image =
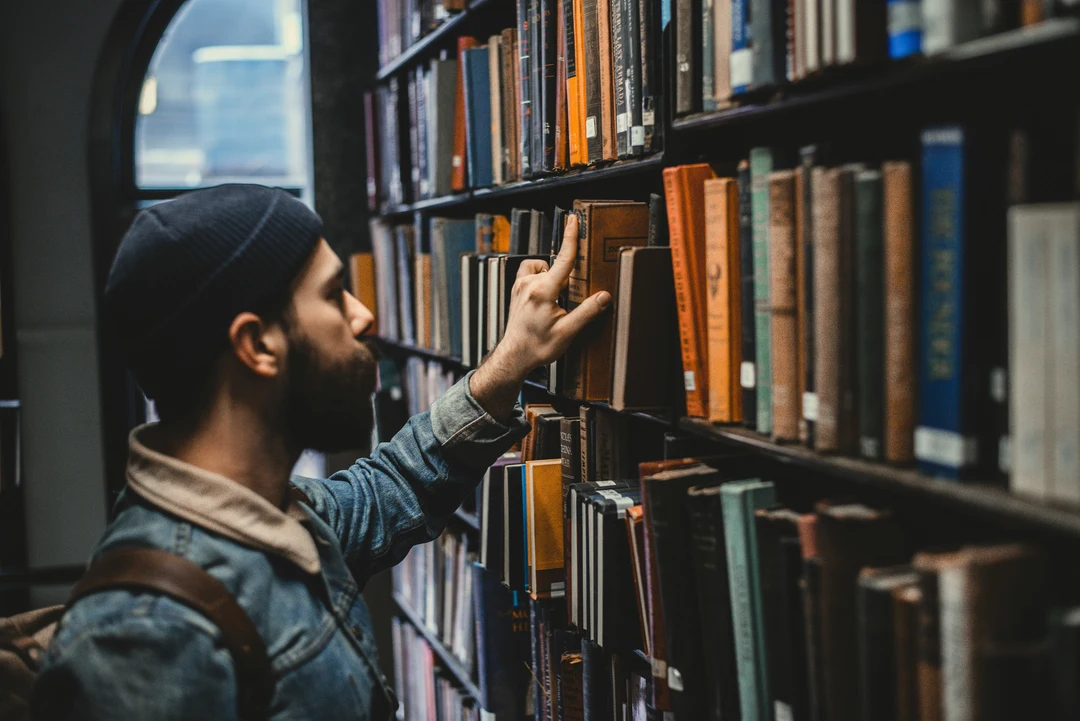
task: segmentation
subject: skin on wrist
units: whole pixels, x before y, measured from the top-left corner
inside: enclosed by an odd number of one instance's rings
[[[507,423],[516,403],[528,371],[512,361],[506,358],[506,354],[500,350],[501,343],[485,360],[470,378],[470,392],[485,411],[500,423]]]

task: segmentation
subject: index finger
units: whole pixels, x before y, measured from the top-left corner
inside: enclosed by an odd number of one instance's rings
[[[579,225],[577,212],[572,212],[567,216],[561,248],[547,275],[560,289],[565,285],[575,264],[577,256]]]

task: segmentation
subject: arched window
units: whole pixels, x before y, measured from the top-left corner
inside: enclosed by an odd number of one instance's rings
[[[168,198],[174,192],[228,182],[249,182],[288,188],[310,201],[310,108],[304,47],[303,0],[188,0],[175,15],[154,51],[139,94],[135,128],[135,184],[142,203]]]

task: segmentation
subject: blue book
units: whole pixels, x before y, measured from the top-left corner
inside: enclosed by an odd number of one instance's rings
[[[460,358],[462,354],[462,290],[460,260],[462,254],[476,251],[476,233],[474,220],[458,220],[435,217],[430,219],[432,264],[432,283],[435,291],[432,295],[433,330],[436,341],[436,350]]]
[[[899,59],[920,53],[922,49],[922,17],[921,0],[888,0],[887,4],[888,18],[888,42],[889,56],[893,59]]]
[[[466,126],[466,147],[467,167],[470,187],[475,188],[486,187],[493,185],[490,90],[489,50],[487,46],[463,50],[463,78]]]
[[[963,462],[965,441],[961,425],[961,383],[959,373],[962,349],[963,291],[962,257],[964,238],[964,133],[960,127],[930,128],[922,133],[923,209],[922,288],[922,309],[919,372],[920,416],[916,436],[916,454],[923,472],[955,478]]]
[[[752,46],[749,32],[748,11],[751,0],[732,0],[732,50],[730,58],[730,71],[732,91],[733,96],[745,93],[749,88],[753,80],[753,67]]]
[[[775,489],[773,483],[756,479],[732,482],[721,485],[722,514],[726,549],[741,710],[741,718],[751,720],[772,718],[772,698],[769,681],[762,584],[755,529],[755,511],[776,505]]]
[[[487,571],[478,564],[473,564],[474,614],[477,633],[477,658],[479,687],[482,698],[478,700],[484,710],[498,719],[524,718],[531,679],[528,663],[531,642],[524,620],[528,621],[528,609],[519,608],[514,593],[500,584],[498,573]]]

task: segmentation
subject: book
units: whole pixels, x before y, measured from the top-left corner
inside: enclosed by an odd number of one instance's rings
[[[658,0],[638,0],[641,49],[640,59],[641,67],[641,98],[643,138],[642,153],[650,153],[660,150],[662,146],[662,124],[657,123],[657,113],[663,111],[660,105],[662,68],[659,58],[659,41],[663,31],[661,5]]]
[[[451,193],[453,189],[453,168],[455,128],[455,98],[458,68],[455,60],[445,60],[433,59],[430,63],[428,72],[429,114],[426,126],[427,140],[429,155],[430,197],[442,197]]]
[[[817,399],[815,381],[815,306],[814,289],[814,236],[815,218],[813,170],[819,154],[818,146],[804,146],[800,151],[801,162],[796,171],[796,219],[799,260],[797,273],[800,385],[800,439],[810,447],[814,447],[814,428],[817,417]]]
[[[675,36],[674,40],[675,98],[674,109],[676,116],[701,110],[702,98],[702,8],[703,0],[675,0]]]
[[[617,157],[622,158],[630,156],[630,131],[627,65],[628,41],[625,27],[629,23],[628,8],[629,0],[610,0],[611,23],[611,44],[613,79],[614,131]]]
[[[615,102],[612,23],[612,0],[596,0],[598,47],[598,53],[595,57],[599,62],[600,100],[601,159],[605,161],[618,160],[615,112]]]
[[[769,260],[770,238],[769,175],[773,170],[773,154],[770,148],[753,148],[750,153],[751,208],[753,228],[753,250],[755,309],[755,383],[757,408],[756,412],[757,432],[771,435],[773,427],[771,324],[771,294]]]
[[[914,459],[915,369],[915,290],[915,247],[911,163],[904,161],[893,161],[882,164],[884,213],[885,219],[883,245],[885,274],[884,281],[885,296],[884,397],[884,459],[893,463],[908,463]]]
[[[771,351],[772,437],[779,441],[795,441],[799,439],[799,424],[801,401],[799,397],[799,338],[797,316],[797,249],[795,207],[795,172],[790,170],[772,172],[768,179],[769,208],[768,229],[768,253],[769,283],[771,300],[769,338]]]
[[[499,583],[498,574],[486,571],[478,565],[474,567],[473,585],[476,589],[475,622],[477,632],[478,678],[482,697],[478,700],[484,710],[498,717],[524,717],[528,687],[531,680],[525,661],[529,652],[528,624],[522,621],[520,608],[515,608],[513,594]]]
[[[628,541],[630,545],[632,570],[633,574],[635,597],[643,651],[646,656],[651,658],[649,619],[649,603],[647,579],[645,568],[646,562],[644,552],[645,527],[643,506],[639,504],[626,509],[625,518]]]
[[[451,160],[452,169],[451,182],[451,189],[455,191],[465,190],[468,186],[467,160],[466,123],[466,104],[464,84],[464,51],[478,46],[479,41],[474,38],[466,36],[460,36],[457,40],[457,61],[456,84],[453,130],[453,154]],[[392,143],[387,146],[393,147]]]
[[[373,252],[360,252],[350,255],[349,262],[349,277],[352,294],[370,311],[375,318],[369,332],[377,335],[379,331],[378,320],[379,315],[377,295],[378,291],[374,256]]]
[[[787,0],[751,0],[747,3],[751,5],[749,34],[752,41],[752,88],[756,90],[781,84],[786,78],[786,48]]]
[[[739,215],[737,182],[730,177],[704,180],[705,220],[705,246],[706,295],[709,420],[715,422],[740,422],[742,418],[742,394],[738,379],[742,360],[741,349],[741,292],[739,254]]]
[[[567,65],[568,121],[571,127],[572,138],[575,134],[578,140],[576,156],[571,149],[571,166],[589,165],[588,137],[586,131],[587,105],[587,85],[584,19],[584,8],[585,0],[570,0],[566,11],[569,15],[564,18],[567,30],[568,61]],[[569,58],[572,55],[574,60],[571,65]]]
[[[854,180],[856,261],[855,266],[855,290],[856,348],[858,391],[859,448],[862,456],[874,460],[882,459],[884,440],[884,382],[885,320],[883,226],[883,184],[881,171],[865,170],[857,173]]]
[[[563,541],[561,505],[562,495],[561,463],[559,459],[531,461],[526,463],[528,528],[528,546],[530,573],[530,594],[534,598],[562,597],[565,591],[565,578],[563,564]]]
[[[516,0],[517,59],[518,63],[516,82],[519,94],[518,123],[519,132],[517,153],[521,164],[521,177],[526,178],[532,177],[533,171],[532,157],[533,141],[532,112],[532,81],[533,77],[532,60],[533,41],[531,8],[537,0]]]
[[[537,25],[538,29],[537,64],[539,68],[537,96],[539,100],[540,112],[536,114],[540,137],[538,172],[550,172],[556,169],[557,127],[558,100],[557,93],[558,28],[560,15],[558,0],[537,0]]]
[[[598,644],[608,652],[629,652],[642,646],[639,625],[635,618],[636,603],[633,584],[630,546],[625,530],[625,511],[640,503],[640,492],[636,487],[620,491],[605,490],[586,499],[594,515],[593,527],[594,539],[595,594],[596,621],[593,636]]]
[[[625,201],[575,201],[574,210],[579,216],[579,252],[569,278],[567,310],[571,312],[580,304],[597,292],[607,291],[614,296],[616,291],[618,248],[628,246],[646,246],[648,223],[648,204]],[[611,360],[614,323],[610,314],[606,314],[593,322],[573,340],[564,358],[564,391],[567,397],[577,400],[609,400],[611,393]]]
[[[493,181],[492,166],[490,84],[489,49],[485,46],[462,51],[465,101],[466,150],[469,187],[477,188],[490,186]]]
[[[519,79],[520,66],[518,58],[518,38],[516,26],[502,30],[501,34],[504,50],[500,71],[502,92],[502,123],[504,130],[504,141],[502,152],[504,156],[508,179],[519,181],[522,177],[520,145],[521,141],[521,131],[519,119],[520,106]]]
[[[979,3],[950,0],[923,0],[921,4],[922,50],[923,54],[928,56],[940,53],[958,44],[978,38],[982,33],[983,22]]]
[[[858,625],[860,718],[873,718],[885,721],[898,721],[900,708],[899,665],[904,649],[899,647],[905,640],[910,649],[910,627],[906,636],[899,635],[900,623],[895,608],[897,594],[903,590],[917,588],[918,575],[909,565],[883,568],[865,568],[859,573],[856,604]],[[907,660],[914,666],[914,658],[906,656]]]
[[[624,61],[626,66],[625,90],[626,94],[629,156],[641,156],[645,149],[645,130],[643,120],[642,75],[644,68],[642,55],[643,9],[641,0],[623,0],[624,11],[623,26]]]
[[[663,174],[671,240],[673,270],[679,322],[679,333],[683,367],[684,388],[686,392],[687,414],[696,417],[707,417],[709,392],[708,384],[706,334],[702,331],[707,328],[706,306],[705,223],[704,182],[716,175],[706,163],[665,169]]]
[[[910,0],[887,0],[887,28],[889,57],[896,60],[919,54],[922,50],[922,30],[921,3],[910,2]]]
[[[737,179],[738,188],[739,226],[740,290],[741,362],[739,370],[739,384],[741,389],[743,418],[745,426],[756,429],[757,423],[756,366],[756,327],[755,272],[753,246],[752,191],[749,161],[744,160],[739,163]]]
[[[368,204],[368,209],[374,212],[378,211],[384,201],[385,192],[382,186],[382,162],[380,158],[382,133],[379,125],[380,113],[378,106],[379,94],[367,90],[364,94],[364,112],[365,156],[367,179],[366,188]]]
[[[917,671],[919,648],[919,609],[922,593],[918,584],[911,586],[901,586],[893,591],[893,611],[896,678],[895,684],[896,692],[895,718],[899,721],[919,721],[919,688]]]
[[[372,241],[372,253],[375,272],[375,276],[378,280],[377,323],[384,337],[398,341],[401,337],[398,313],[399,305],[397,287],[398,273],[396,267],[397,253],[392,229],[387,223],[379,219],[373,219],[368,223]]]
[[[414,300],[416,341],[418,346],[425,348],[432,348],[433,342],[431,321],[432,317],[432,293],[431,262],[432,258],[430,252],[423,252],[418,248],[414,256]],[[419,225],[416,229],[418,237],[422,229]]]
[[[584,123],[588,162],[591,166],[602,160],[604,156],[602,92],[603,88],[601,72],[598,7],[601,0],[583,0],[583,32],[582,36],[583,56],[582,67],[585,73],[585,99],[584,103],[585,113]]]
[[[677,318],[670,247],[632,247],[620,249],[614,309],[614,323],[611,374],[611,406],[616,410],[671,408],[678,405],[679,359],[677,353]]]
[[[745,94],[749,89],[754,80],[752,44],[751,40],[750,15],[751,0],[731,0],[732,17],[731,28],[732,36],[730,62],[730,76],[733,96]]]
[[[503,135],[502,100],[502,55],[504,51],[502,44],[502,36],[498,34],[490,36],[488,43],[489,76],[490,90],[489,96],[490,106],[491,129],[492,181],[494,185],[500,185],[507,181],[509,175],[503,150],[505,142]]]

